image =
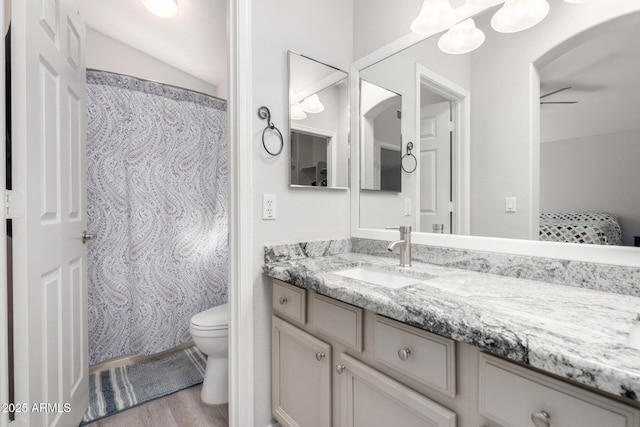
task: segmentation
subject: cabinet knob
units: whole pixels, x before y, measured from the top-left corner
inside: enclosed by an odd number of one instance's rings
[[[408,348],[401,348],[403,349],[399,349],[397,353],[399,358],[404,361],[406,361],[409,357],[411,353],[410,349]]]
[[[325,353],[323,352],[318,352],[317,351],[316,356],[317,361],[321,361],[325,356]]]
[[[550,427],[551,425],[551,418],[549,414],[545,411],[538,411],[540,412],[536,412],[531,415],[531,419],[533,423],[536,427]]]
[[[340,364],[336,366],[336,370],[338,374],[342,374],[345,370],[346,369],[345,365],[340,365]]]
[[[279,304],[282,305],[286,304],[288,300],[287,299],[286,297],[280,297],[279,300]]]

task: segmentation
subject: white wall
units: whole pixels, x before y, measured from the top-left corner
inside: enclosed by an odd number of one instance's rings
[[[354,59],[358,59],[406,35],[410,30],[410,24],[420,11],[423,0],[406,0],[400,1],[378,0],[354,0],[353,9],[354,13],[353,28],[353,46]]]
[[[606,212],[618,215],[623,233],[623,240],[626,245],[633,245],[633,235],[640,235],[640,166],[637,162],[640,158],[640,130],[576,138],[560,141],[548,142],[541,145],[540,160],[540,207],[542,212],[574,212],[587,211]]]
[[[253,125],[254,151],[253,163],[254,243],[254,320],[255,370],[255,426],[266,426],[270,421],[270,281],[262,274],[263,246],[267,244],[336,238],[348,238],[350,234],[350,198],[348,190],[304,189],[288,188],[290,151],[287,143],[281,155],[274,158],[264,152],[260,138],[266,123],[256,115]],[[347,71],[352,60],[352,2],[343,0],[310,1],[293,0],[257,1],[252,4],[252,79],[254,112],[264,105],[271,110],[273,123],[286,135],[288,112],[287,57],[288,49]],[[264,193],[277,195],[277,220],[265,221],[261,219],[262,197]]]
[[[142,52],[92,29],[87,28],[87,53],[86,62],[87,68],[91,68],[123,74],[172,85],[219,97],[225,99],[227,88],[218,88],[204,81],[186,73],[166,63],[152,57]]]

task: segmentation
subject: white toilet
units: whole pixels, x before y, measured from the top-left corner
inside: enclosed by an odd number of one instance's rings
[[[201,399],[205,404],[216,405],[228,403],[228,327],[229,313],[227,303],[198,313],[192,317],[190,323],[190,332],[198,349],[207,356],[207,362],[201,394]]]

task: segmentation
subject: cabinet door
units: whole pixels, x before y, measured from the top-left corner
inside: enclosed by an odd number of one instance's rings
[[[343,353],[338,361],[337,368],[340,384],[340,419],[341,427],[372,427],[381,426],[424,427],[456,427],[456,414],[357,360]]]
[[[312,427],[330,427],[331,423],[331,346],[284,321],[276,317],[272,317],[272,414],[283,427],[291,426]]]

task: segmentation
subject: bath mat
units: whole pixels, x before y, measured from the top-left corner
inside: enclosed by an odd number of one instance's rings
[[[80,425],[83,425],[145,403],[203,382],[206,363],[206,356],[194,346],[182,350],[170,353],[137,363],[96,372],[91,374],[89,378],[89,406]]]

